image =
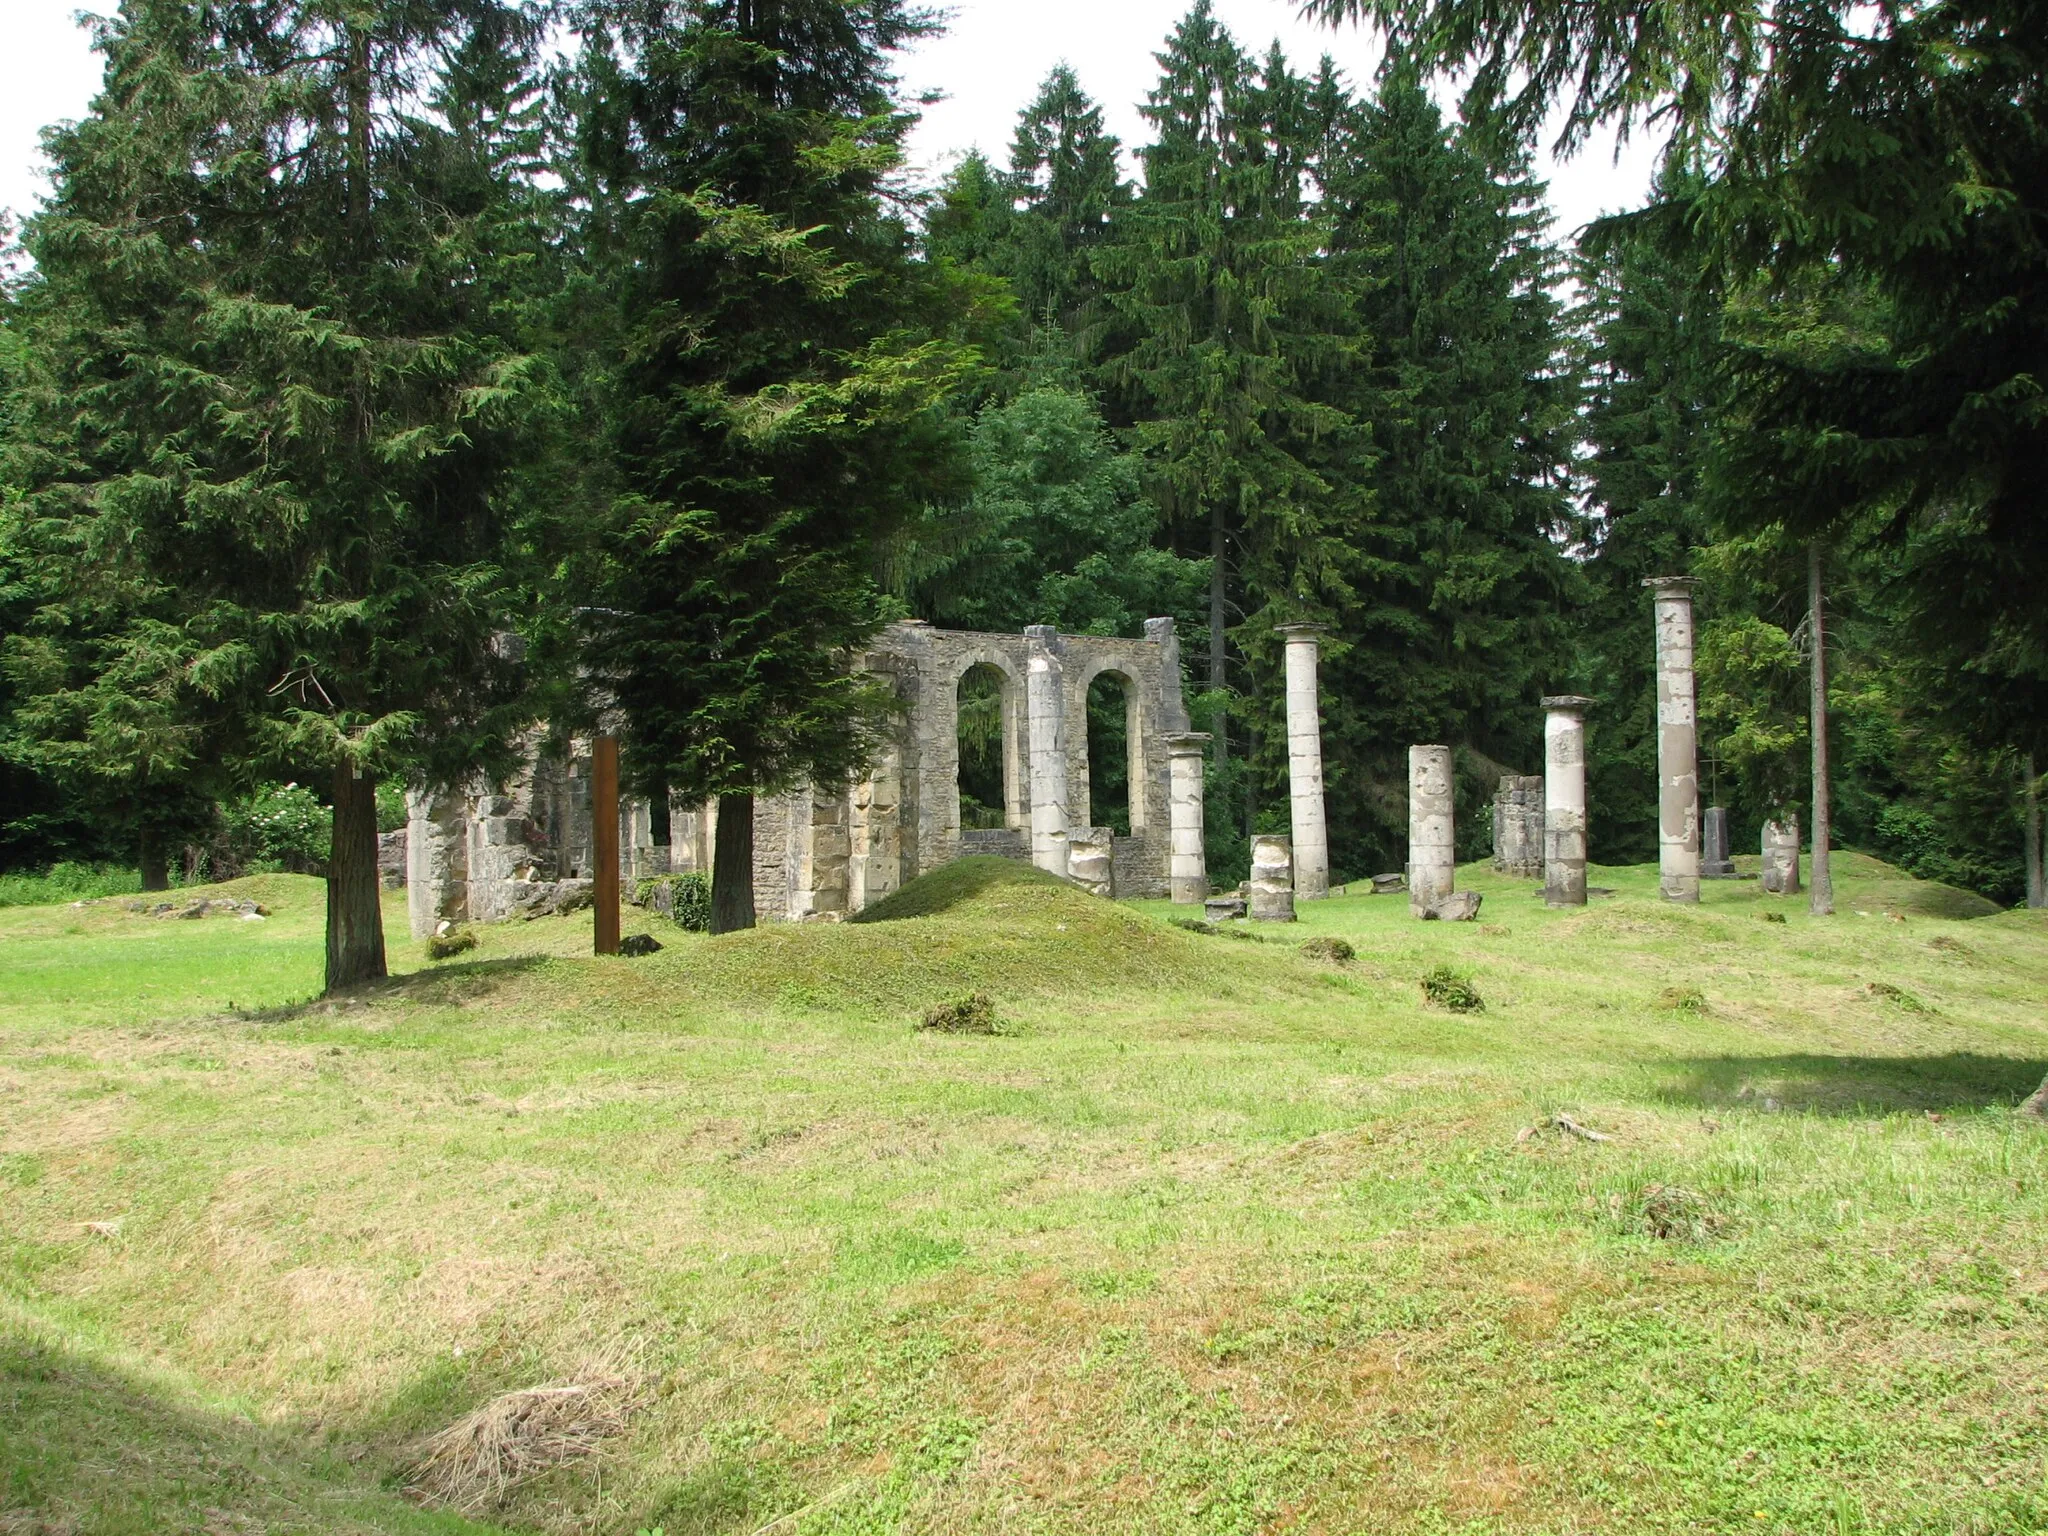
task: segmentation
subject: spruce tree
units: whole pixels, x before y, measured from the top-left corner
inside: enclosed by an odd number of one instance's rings
[[[72,746],[114,772],[139,759],[144,735],[206,787],[263,775],[309,779],[330,789],[335,826],[328,868],[327,986],[337,989],[385,974],[375,857],[377,777],[451,781],[497,760],[515,719],[517,680],[492,637],[501,627],[503,488],[521,445],[531,370],[484,291],[502,169],[465,124],[464,80],[446,61],[499,51],[513,74],[531,71],[537,25],[519,4],[365,0],[340,12],[322,4],[129,0],[104,35],[106,84],[84,121],[51,137],[56,196],[27,232],[37,271],[24,296],[31,357],[26,412],[9,450],[23,496],[20,536],[64,593],[45,613],[45,660],[62,651],[46,707],[73,720]]]
[[[1013,252],[1005,268],[1028,315],[1035,321],[1050,319],[1073,332],[1081,328],[1086,308],[1098,291],[1091,263],[1132,194],[1121,169],[1119,140],[1105,131],[1101,108],[1084,93],[1071,66],[1060,64],[1044,81],[1036,98],[1022,111],[1011,149],[1007,183],[1017,213],[1009,230]]]
[[[1566,612],[1580,588],[1563,546],[1578,531],[1568,488],[1577,386],[1555,297],[1558,259],[1546,239],[1542,193],[1518,160],[1495,161],[1446,124],[1409,63],[1397,58],[1384,70],[1375,99],[1356,110],[1319,157],[1339,253],[1371,359],[1351,373],[1341,395],[1353,420],[1370,425],[1372,458],[1339,478],[1370,491],[1346,500],[1344,576],[1349,595],[1337,611],[1325,696],[1341,701],[1325,731],[1325,757],[1342,793],[1332,795],[1333,840],[1344,858],[1392,860],[1406,831],[1400,805],[1408,743],[1445,740],[1464,748],[1474,767],[1460,787],[1475,854],[1495,770],[1532,766],[1541,747],[1539,697],[1563,668]]]
[[[1198,0],[1159,56],[1162,75],[1143,112],[1158,136],[1143,152],[1145,184],[1093,265],[1104,286],[1106,366],[1132,423],[1132,440],[1147,459],[1149,490],[1170,524],[1185,530],[1210,561],[1206,704],[1215,738],[1210,817],[1214,867],[1227,870],[1241,861],[1244,824],[1229,805],[1249,784],[1231,773],[1232,631],[1262,636],[1282,617],[1297,617],[1322,603],[1334,559],[1321,519],[1328,488],[1309,461],[1319,439],[1346,430],[1347,419],[1304,387],[1346,349],[1342,294],[1319,278],[1326,231],[1305,213],[1297,160],[1271,141],[1271,113],[1294,89],[1276,52],[1262,76],[1218,23],[1207,0]]]
[[[887,55],[925,30],[919,14],[893,0],[682,0],[654,5],[603,0],[581,11],[584,46],[573,89],[579,137],[564,174],[590,214],[580,234],[592,307],[593,433],[606,447],[589,562],[568,567],[595,592],[585,659],[622,716],[628,782],[719,803],[713,926],[750,926],[752,797],[808,779],[834,783],[863,763],[887,717],[887,694],[846,663],[892,612],[871,573],[882,537],[917,504],[961,490],[956,422],[944,403],[970,370],[972,355],[927,327],[954,302],[936,272],[912,262],[908,232],[880,201],[911,117],[897,103]]]

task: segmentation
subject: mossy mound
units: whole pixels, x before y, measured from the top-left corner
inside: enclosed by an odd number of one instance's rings
[[[1079,891],[1075,886],[1022,861],[990,856],[966,857],[920,877],[851,918],[852,923],[868,924],[934,916],[968,906],[983,908],[1009,906],[1009,899],[1021,890],[1058,891],[1099,907],[1098,900]]]

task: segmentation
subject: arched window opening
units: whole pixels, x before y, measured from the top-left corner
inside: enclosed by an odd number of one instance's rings
[[[1090,682],[1087,703],[1087,738],[1091,824],[1109,827],[1116,836],[1132,835],[1132,747],[1134,720],[1134,693],[1129,679],[1118,673],[1104,672]]]
[[[1004,676],[998,668],[982,662],[969,669],[961,679],[958,694],[958,771],[959,825],[963,831],[1000,829],[1006,825],[1004,756],[1005,744]]]

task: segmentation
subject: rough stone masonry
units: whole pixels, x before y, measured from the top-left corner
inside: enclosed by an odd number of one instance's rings
[[[938,630],[916,620],[891,625],[854,664],[887,679],[902,708],[900,725],[863,778],[759,798],[755,810],[755,908],[762,921],[840,918],[859,911],[920,875],[973,852],[1028,859],[1055,874],[1078,876],[1099,893],[1199,904],[1209,893],[1203,849],[1202,735],[1189,732],[1174,622],[1148,619],[1143,638],[1069,636],[1043,625],[1015,635]],[[490,921],[556,900],[555,886],[590,878],[589,744],[550,755],[537,732],[523,767],[508,783],[411,797],[406,859],[413,932],[423,937],[441,922]],[[959,693],[961,682],[977,665],[992,668],[1001,680],[1003,827],[963,831],[959,795]],[[717,807],[671,802],[667,843],[656,845],[651,806],[626,800],[619,811],[622,878],[711,870]],[[1086,722],[1090,686],[1105,676],[1124,694],[1130,833],[1116,836],[1093,822]]]

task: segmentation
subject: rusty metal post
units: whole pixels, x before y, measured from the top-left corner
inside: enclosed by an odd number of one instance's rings
[[[592,842],[595,954],[614,955],[619,954],[621,910],[619,829],[619,761],[617,737],[607,734],[594,737],[592,753]]]

